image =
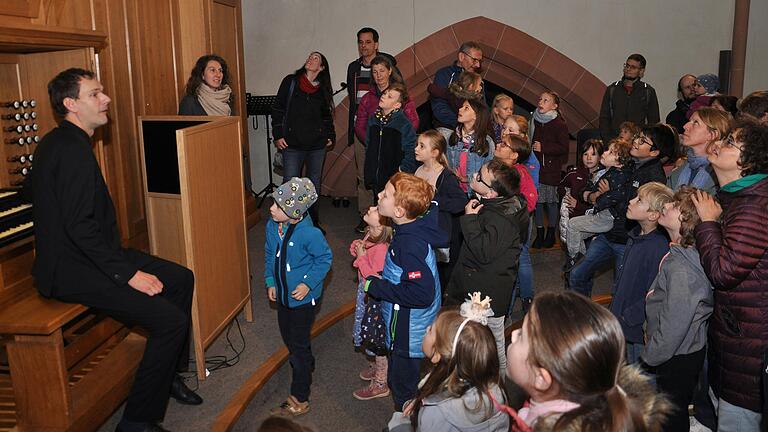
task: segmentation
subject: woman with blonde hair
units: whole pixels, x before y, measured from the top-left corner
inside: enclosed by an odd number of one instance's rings
[[[715,174],[707,159],[709,148],[716,142],[726,138],[732,118],[729,113],[710,107],[704,107],[695,111],[688,122],[684,126],[684,133],[679,137],[686,154],[686,161],[670,173],[667,180],[667,185],[675,191],[684,185],[695,187],[711,194],[715,193],[717,186],[717,182]]]

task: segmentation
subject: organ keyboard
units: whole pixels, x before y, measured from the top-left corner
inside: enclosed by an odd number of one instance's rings
[[[25,202],[21,196],[21,189],[5,189],[0,191],[0,247],[3,247],[14,242],[33,235],[32,209],[32,205]]]

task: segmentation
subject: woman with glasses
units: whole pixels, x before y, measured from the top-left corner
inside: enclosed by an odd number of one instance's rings
[[[333,109],[332,90],[328,62],[324,55],[318,52],[311,52],[305,61],[304,65],[283,79],[278,90],[275,103],[272,108],[272,124],[275,146],[283,152],[283,182],[287,182],[293,177],[301,177],[302,167],[306,165],[307,175],[320,193],[322,171],[327,149],[333,146],[336,136],[333,121]],[[309,213],[315,226],[319,226],[318,205],[310,207]]]
[[[760,430],[761,414],[765,408],[766,360],[768,352],[768,225],[765,221],[768,207],[768,125],[743,120],[736,124],[727,138],[711,145],[708,158],[720,185],[717,195],[719,203],[706,193],[697,192],[692,199],[702,223],[695,230],[696,243],[704,270],[714,287],[715,307],[709,330],[709,379],[715,398],[719,430]]]
[[[721,140],[725,137],[730,126],[731,117],[728,113],[708,107],[699,109],[693,113],[690,119],[683,127],[684,131],[680,139],[686,158],[685,162],[670,173],[667,180],[667,185],[675,191],[684,185],[692,186],[712,194],[716,193],[716,177],[709,163],[707,151],[714,143]]]

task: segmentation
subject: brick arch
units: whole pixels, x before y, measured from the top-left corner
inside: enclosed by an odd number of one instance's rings
[[[561,109],[567,121],[569,131],[574,134],[581,128],[597,126],[600,105],[606,84],[586,69],[563,54],[539,40],[515,28],[485,17],[474,17],[450,25],[430,35],[396,55],[398,67],[403,74],[411,97],[418,107],[428,100],[427,87],[431,82],[436,71],[454,61],[459,47],[463,41],[474,40],[482,46],[484,56],[483,77],[535,105],[541,92],[547,88],[556,91],[561,97]],[[335,196],[355,196],[355,178],[354,155],[351,147],[346,147],[347,137],[348,101],[346,97],[335,109],[337,140],[336,148],[328,154],[324,170],[323,193]]]

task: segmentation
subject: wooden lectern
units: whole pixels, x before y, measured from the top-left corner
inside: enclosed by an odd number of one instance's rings
[[[247,321],[253,321],[250,291],[243,180],[241,119],[237,117],[152,116],[139,118],[141,157],[149,239],[151,253],[190,268],[195,273],[195,289],[192,308],[193,341],[199,379],[205,379],[205,350],[244,307]]]

